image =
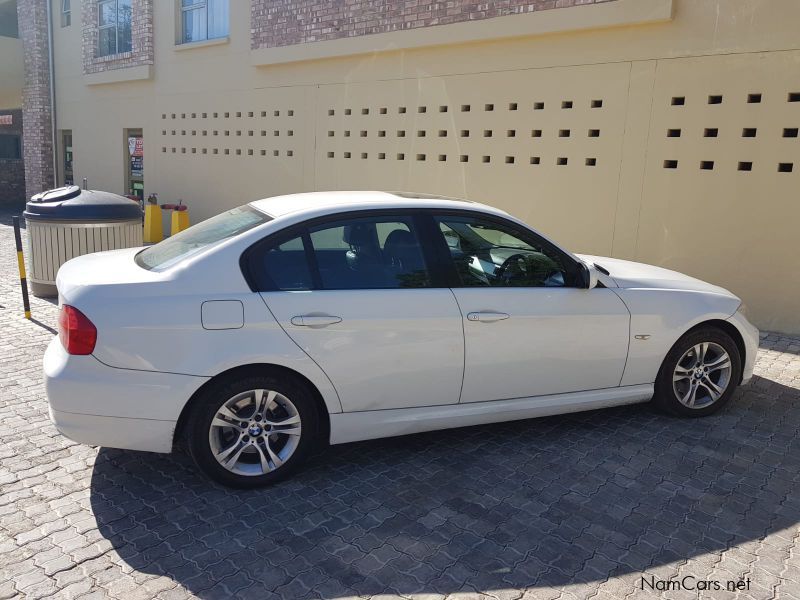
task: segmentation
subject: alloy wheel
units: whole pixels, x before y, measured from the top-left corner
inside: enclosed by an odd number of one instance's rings
[[[240,393],[225,401],[216,412],[209,428],[209,442],[212,454],[220,465],[232,473],[249,476],[258,476],[277,470],[293,455],[301,439],[302,431],[300,414],[289,398],[273,390],[256,389]]]
[[[688,349],[677,363],[673,375],[673,389],[677,399],[686,407],[694,409],[699,409],[707,407],[716,402],[723,396],[731,381],[732,363],[728,352],[719,344],[712,342],[701,342]]]

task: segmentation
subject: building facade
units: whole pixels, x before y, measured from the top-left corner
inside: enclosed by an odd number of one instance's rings
[[[792,0],[555,0],[449,1],[179,0],[51,0],[55,103],[51,107],[46,52],[29,51],[47,44],[47,0],[18,0],[19,27],[25,50],[25,157],[29,193],[51,184],[47,156],[55,142],[56,183],[88,179],[89,187],[188,203],[194,221],[256,198],[299,191],[333,189],[398,189],[466,197],[496,205],[520,217],[574,251],[638,260],[676,269],[727,287],[743,297],[760,328],[800,333],[800,274],[796,266],[800,212],[800,55],[795,24],[800,22],[800,4]],[[51,109],[55,116],[55,134],[46,128]]]

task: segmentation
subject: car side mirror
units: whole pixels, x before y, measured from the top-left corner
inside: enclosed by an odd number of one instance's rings
[[[598,271],[594,265],[588,265],[584,263],[580,263],[581,269],[580,273],[581,287],[585,289],[592,289],[598,286]]]

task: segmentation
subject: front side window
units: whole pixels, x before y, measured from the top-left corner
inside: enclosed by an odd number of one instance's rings
[[[71,0],[62,0],[61,5],[61,27],[67,27],[71,25]]]
[[[99,29],[98,46],[98,56],[108,56],[128,52],[132,50],[131,29],[131,23],[132,15],[131,0],[99,0],[98,5],[98,25]]]
[[[402,216],[379,216],[348,219],[329,222],[303,230],[290,239],[282,237],[251,255],[248,268],[256,287],[261,291],[383,289],[415,288],[430,287],[431,279],[412,217]]]
[[[227,36],[229,32],[229,19],[228,0],[181,0],[182,33],[181,38],[182,43],[188,43]]]
[[[439,228],[447,244],[461,287],[561,287],[574,285],[575,268],[570,259],[562,252],[533,234],[492,221],[470,216],[443,216],[436,219]]]
[[[136,256],[136,263],[145,269],[160,271],[175,265],[195,254],[214,245],[243,233],[271,220],[270,216],[248,205],[246,205],[225,212],[206,220],[141,251]]]

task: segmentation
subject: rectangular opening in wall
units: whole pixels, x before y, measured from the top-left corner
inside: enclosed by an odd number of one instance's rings
[[[674,106],[680,106],[685,105],[685,97],[681,96],[675,96],[677,97],[672,97],[671,101],[671,105]]]
[[[668,129],[667,136],[668,137],[680,137],[681,135],[681,129]]]
[[[485,137],[492,137],[492,130],[484,130],[483,135]]]
[[[467,155],[460,155],[459,160],[460,162],[465,163],[469,161],[469,156]]]
[[[704,137],[718,137],[718,129],[716,128],[708,128],[704,129]]]
[[[798,128],[784,128],[783,131],[783,137],[786,138],[794,138],[798,137]]]
[[[333,109],[329,109],[328,112],[328,116],[334,116],[335,114],[335,110]],[[262,116],[266,116],[266,112],[262,112]]]
[[[568,164],[568,158],[566,157],[558,157],[556,161],[556,165],[563,166]]]
[[[420,137],[426,137],[426,131],[424,130],[418,130],[417,132],[417,136]]]
[[[401,114],[405,114],[406,112],[406,107],[401,106],[401,107],[398,108],[398,113]]]
[[[676,169],[678,165],[678,161],[676,160],[665,160],[662,166],[666,169]]]
[[[349,130],[345,130],[344,133],[344,137],[350,137],[350,132]]]
[[[369,108],[362,108],[361,113],[363,115],[368,115],[369,113]]]
[[[351,153],[349,152],[344,152],[343,156],[347,159],[351,158]]]
[[[439,106],[439,111],[440,113],[444,113],[448,112],[448,106],[446,105],[443,105]]]
[[[490,104],[492,103],[488,104],[485,104],[485,111],[493,111],[494,109],[494,104]]]
[[[789,173],[787,172],[792,172],[793,168],[793,163],[779,163],[778,166],[778,172]]]
[[[800,92],[790,92],[788,95],[788,102],[800,102]]]
[[[516,111],[518,108],[518,104],[514,102],[509,104],[508,109],[511,111]]]
[[[426,156],[424,153],[420,153],[416,155],[416,160],[419,161],[424,161],[426,160]]]
[[[364,152],[362,152],[361,155],[361,159],[367,159],[368,157],[368,153]]]
[[[419,106],[418,109],[418,113],[423,114],[427,112],[427,107],[425,106]]]
[[[438,156],[438,160],[441,162],[443,162],[447,160],[447,158],[445,154],[439,154]]]
[[[352,110],[350,108],[346,108],[344,111],[344,113],[346,116],[350,116],[352,114]],[[276,112],[275,116],[278,116],[277,111]]]
[[[515,157],[513,156],[506,156],[505,159],[505,163],[508,164],[514,164],[515,161]]]
[[[330,151],[328,152],[327,153],[327,158],[334,158],[335,155],[334,152]],[[264,152],[263,150],[262,153]]]
[[[461,130],[460,133],[460,137],[469,137],[470,135],[470,131],[468,130]]]
[[[747,103],[761,103],[762,98],[762,94],[760,93],[752,93],[747,95]]]
[[[586,158],[585,162],[586,166],[596,166],[596,162],[597,162],[596,158],[592,157],[588,157],[590,158]]]
[[[507,137],[515,137],[516,135],[516,131],[512,129],[508,130],[507,131]]]
[[[241,118],[242,114],[241,112],[237,111],[236,113],[236,117],[239,118]]]
[[[386,131],[384,130],[379,130],[378,133],[378,137],[385,137],[386,135]]]
[[[381,160],[385,160],[386,156],[386,154],[382,152],[380,153],[378,153],[378,159]]]
[[[398,153],[396,156],[397,160],[404,160],[405,158],[405,154],[403,153]]]
[[[397,133],[397,137],[405,137],[405,133],[407,133],[403,130],[398,130]]]
[[[254,115],[255,114],[251,111],[248,112],[248,117],[252,118]],[[194,118],[194,113],[192,115]]]
[[[589,129],[588,133],[588,137],[592,138],[596,138],[600,136],[600,130],[598,129]]]
[[[752,169],[753,163],[749,161],[740,161],[738,164],[738,170],[741,171],[751,171]]]
[[[365,130],[361,130],[360,133],[360,137],[367,137],[367,131]]]
[[[287,115],[290,117],[294,116],[294,110],[291,110],[291,109],[287,111]]]
[[[710,95],[708,98],[708,104],[721,104],[723,99],[723,95]]]
[[[461,105],[461,111],[464,112],[470,112],[471,108],[472,107],[468,104],[463,104],[465,105]]]
[[[438,137],[447,137],[447,130],[439,130],[438,133]]]
[[[273,155],[274,157],[278,157],[279,155],[279,150],[273,150]],[[347,154],[346,158],[349,158],[349,153],[345,153]]]
[[[531,165],[539,165],[541,160],[539,156],[532,156],[534,157],[530,157],[530,161],[529,161]]]
[[[756,128],[744,128],[742,131],[742,137],[752,138],[756,137],[756,132],[757,132]]]
[[[249,148],[247,152],[249,156],[252,156],[253,155],[253,151],[254,150],[250,149]],[[194,152],[194,149],[193,150]]]
[[[379,110],[379,114],[384,115],[388,114],[387,113],[387,108],[385,107],[381,107]]]
[[[714,161],[701,161],[700,165],[700,169],[703,170],[712,170],[714,167]]]
[[[538,101],[540,102],[534,102],[533,109],[536,110],[543,110],[545,106],[544,102]]]
[[[596,99],[591,101],[591,105],[590,103],[591,108],[601,108],[603,105],[603,100],[601,99]]]
[[[491,159],[490,156],[486,155],[485,154],[482,158],[482,162],[485,163],[490,163]]]
[[[537,138],[542,137],[542,130],[540,129],[533,129],[531,133],[531,137]]]
[[[573,101],[569,100],[571,101],[562,101],[561,109],[569,109],[573,108]]]
[[[559,137],[570,137],[571,133],[569,129],[563,129],[559,130]]]

